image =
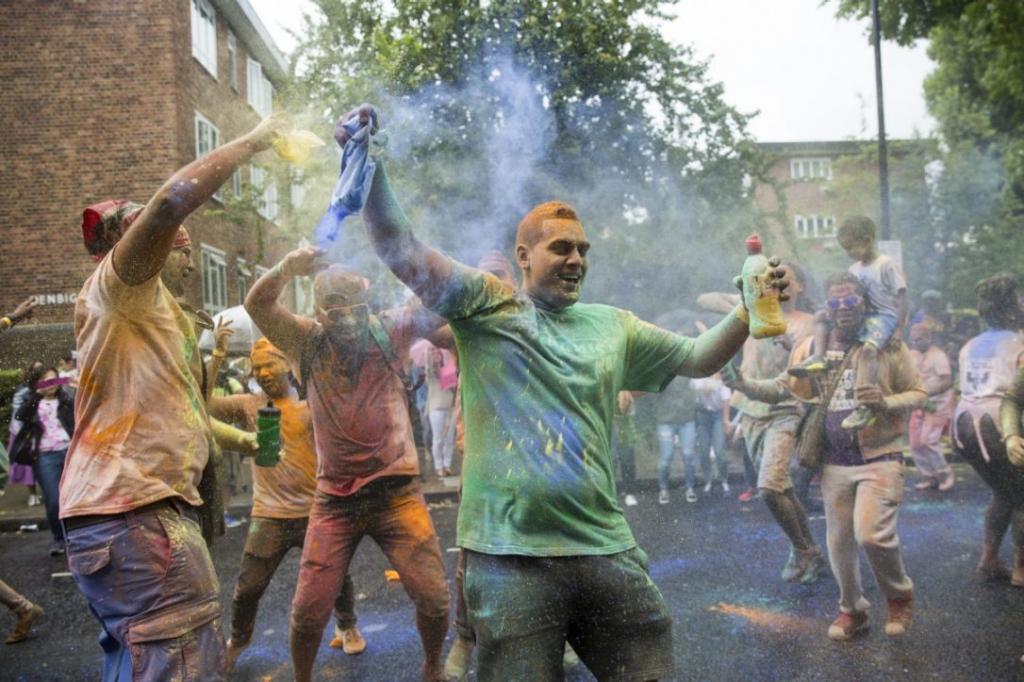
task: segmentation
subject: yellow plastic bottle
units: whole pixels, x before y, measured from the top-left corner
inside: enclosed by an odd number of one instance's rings
[[[746,240],[748,255],[742,270],[742,280],[744,300],[748,309],[750,320],[749,328],[751,336],[758,339],[778,336],[786,333],[787,325],[782,313],[779,297],[779,290],[772,285],[771,273],[773,266],[762,253],[762,246],[759,236],[755,233]]]

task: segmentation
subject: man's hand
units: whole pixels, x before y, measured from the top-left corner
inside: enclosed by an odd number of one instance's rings
[[[781,260],[777,257],[771,257],[768,262],[771,268],[769,286],[779,290],[779,301],[786,301],[791,298],[787,290],[790,284],[787,268],[781,265]],[[743,280],[742,276],[736,276],[733,280],[734,284],[740,292],[740,297],[742,304],[745,309],[749,310],[748,302],[745,301],[743,293]]]
[[[876,411],[886,411],[885,399],[880,387],[874,385],[855,388],[855,398],[856,402],[871,408]]]
[[[256,432],[245,432],[245,436],[239,437],[240,445],[246,446],[250,449],[241,451],[241,453],[246,456],[255,456],[255,455],[259,448]]]
[[[729,361],[720,371],[720,376],[724,385],[728,388],[743,393],[745,386],[745,381],[743,376],[736,368],[733,364],[733,361]]]
[[[1006,449],[1008,458],[1013,465],[1019,467],[1024,467],[1024,438],[1018,435],[1010,435],[1006,441]]]
[[[249,133],[249,137],[259,151],[268,149],[275,138],[285,136],[294,129],[294,124],[289,114],[283,110],[272,114],[264,119]]]
[[[222,317],[218,318],[214,332],[215,350],[221,354],[221,358],[227,352],[230,338],[234,331],[231,327],[233,320]]]
[[[627,414],[632,408],[634,404],[634,399],[632,393],[629,391],[619,391],[617,398],[617,409],[620,414]]]
[[[335,123],[333,135],[339,146],[344,147],[351,137],[350,133],[344,128],[346,124],[357,118],[361,124],[371,120],[371,134],[375,134],[379,128],[379,119],[375,107],[369,103],[364,103],[344,115]]]
[[[329,266],[327,263],[317,261],[326,254],[326,250],[316,247],[305,247],[291,252],[286,255],[279,265],[281,275],[287,278],[299,276],[311,276]]]
[[[35,302],[35,296],[31,296],[18,305],[15,309],[9,316],[13,325],[24,320],[32,317],[36,303]]]

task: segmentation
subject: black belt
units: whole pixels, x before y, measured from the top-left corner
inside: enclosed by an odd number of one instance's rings
[[[341,497],[348,498],[374,494],[402,487],[410,484],[414,481],[414,476],[387,476],[375,480],[365,485],[353,493]]]
[[[129,514],[138,514],[166,508],[172,509],[180,514],[193,509],[191,505],[176,497],[169,497],[125,512],[109,514],[95,514],[75,516],[66,518],[62,520],[65,532],[126,517]]]

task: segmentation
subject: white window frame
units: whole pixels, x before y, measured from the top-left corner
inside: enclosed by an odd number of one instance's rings
[[[804,239],[817,239],[830,238],[835,236],[835,220],[834,216],[824,216],[812,215],[806,216],[798,214],[794,216],[794,225],[798,237]]]
[[[231,182],[233,195],[235,199],[240,199],[243,193],[242,186],[242,173],[240,168],[234,171],[232,175]]]
[[[217,49],[216,26],[216,14],[213,8],[207,0],[191,0],[192,47],[192,54],[216,80],[217,78]]]
[[[229,84],[235,92],[239,92],[238,67],[238,58],[237,39],[235,34],[229,30],[227,40],[228,61],[229,75]]]
[[[204,244],[200,248],[201,272],[203,295],[203,307],[210,314],[223,311],[227,307],[226,274],[226,252]]]
[[[212,122],[196,110],[195,120],[196,159],[202,158],[220,146],[220,131]],[[218,201],[222,201],[221,189],[219,187],[212,197]]]
[[[236,283],[238,287],[238,304],[243,305],[249,289],[252,276],[252,272],[248,262],[242,258],[236,258]]]
[[[277,181],[267,170],[251,165],[250,170],[251,183],[258,192],[258,196],[256,208],[258,214],[267,220],[277,223],[280,212]]]
[[[791,179],[796,180],[808,181],[815,180],[832,180],[832,170],[831,159],[828,157],[805,157],[790,159]]]
[[[271,82],[263,74],[262,65],[257,61],[247,57],[247,103],[259,114],[265,117],[270,115],[273,111],[273,96],[274,90]]]

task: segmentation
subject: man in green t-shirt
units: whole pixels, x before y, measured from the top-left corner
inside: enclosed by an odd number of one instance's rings
[[[617,501],[609,440],[619,391],[658,392],[677,375],[708,376],[723,366],[740,348],[748,335],[746,310],[740,305],[717,326],[693,340],[644,323],[627,311],[607,306],[578,303],[590,246],[574,210],[556,201],[535,207],[518,226],[515,257],[522,274],[521,290],[503,283],[495,276],[459,263],[417,240],[391,190],[383,164],[379,162],[364,211],[364,222],[378,256],[431,309],[449,320],[462,366],[462,403],[466,434],[462,497],[456,543],[467,550],[465,585],[470,622],[478,640],[478,679],[561,680],[563,643],[567,640],[598,679],[646,680],[673,677],[671,619],[661,594],[648,576],[646,554],[638,548]],[[375,121],[373,108],[365,104],[342,120]],[[343,147],[350,137],[338,124],[335,137]],[[782,290],[787,285],[781,268],[775,284]]]

